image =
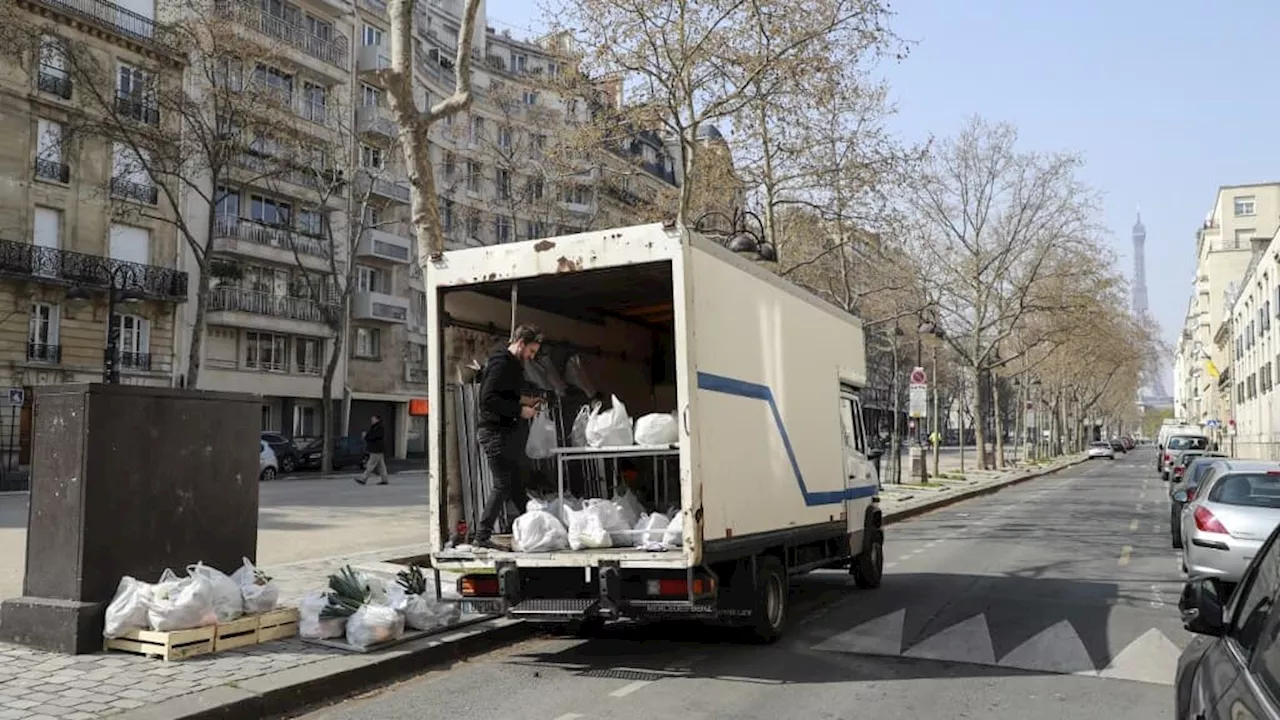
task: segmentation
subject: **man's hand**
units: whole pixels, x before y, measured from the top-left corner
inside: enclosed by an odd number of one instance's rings
[[[525,419],[532,419],[537,413],[537,408],[527,405],[522,405],[521,410],[521,417]]]
[[[543,399],[541,397],[533,396],[525,396],[521,395],[521,405],[528,407],[538,407],[543,403]]]

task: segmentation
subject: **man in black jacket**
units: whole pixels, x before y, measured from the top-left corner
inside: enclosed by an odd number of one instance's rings
[[[385,461],[385,445],[384,428],[378,415],[373,415],[368,429],[364,434],[365,447],[368,457],[363,475],[355,481],[362,485],[366,484],[370,475],[376,472],[381,478],[379,485],[389,485],[388,473]]]
[[[544,336],[536,325],[524,324],[515,329],[507,346],[498,348],[489,356],[483,371],[480,391],[477,436],[493,477],[493,487],[486,501],[474,541],[477,547],[498,548],[491,540],[494,523],[508,501],[514,502],[522,513],[528,500],[518,473],[524,450],[519,430],[520,420],[534,417],[539,399],[521,394],[524,383],[524,363],[533,360],[540,348]]]

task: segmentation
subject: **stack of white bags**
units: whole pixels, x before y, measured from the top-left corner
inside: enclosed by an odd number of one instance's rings
[[[633,494],[624,490],[609,500],[596,498],[582,501],[567,495],[562,502],[558,497],[549,501],[529,500],[525,513],[515,520],[513,530],[513,550],[520,552],[550,552],[568,549],[577,550],[593,548],[636,547],[652,551],[662,551],[680,548],[683,544],[684,512],[677,510],[670,514],[644,512],[643,507]]]

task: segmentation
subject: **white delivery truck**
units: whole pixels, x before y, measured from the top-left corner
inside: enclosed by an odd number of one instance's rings
[[[859,588],[877,588],[882,579],[884,534],[878,500],[877,451],[869,447],[859,394],[868,380],[862,322],[709,239],[661,223],[446,252],[425,277],[429,332],[435,340],[429,354],[429,469],[431,557],[435,572],[454,574],[461,600],[479,609],[533,620],[593,623],[622,618],[694,616],[734,619],[766,642],[778,638],[787,614],[788,577],[823,568],[848,568]],[[446,518],[446,480],[475,450],[458,441],[464,419],[446,409],[466,368],[520,322],[538,323],[549,347],[593,349],[591,370],[602,396],[617,396],[633,419],[647,412],[674,413],[679,439],[665,447],[560,448],[556,492],[562,492],[574,464],[638,463],[649,460],[672,471],[653,474],[661,485],[648,494],[649,511],[665,511],[684,521],[679,545],[523,552],[476,549],[449,541],[455,530]],[[619,474],[605,471],[608,486],[584,496],[609,498]]]

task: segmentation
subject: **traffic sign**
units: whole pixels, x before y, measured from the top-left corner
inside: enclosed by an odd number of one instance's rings
[[[927,376],[924,368],[917,366],[912,369],[910,376],[910,384],[915,385],[923,385],[927,384]]]
[[[25,390],[21,387],[10,387],[8,390],[8,404],[11,406],[23,406],[25,403]]]

